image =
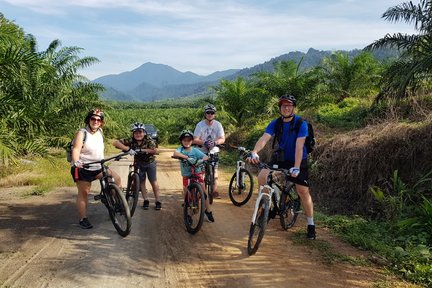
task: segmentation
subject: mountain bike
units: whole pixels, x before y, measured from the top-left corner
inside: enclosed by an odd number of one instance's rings
[[[228,193],[231,201],[235,206],[241,206],[247,203],[252,196],[253,188],[253,179],[252,175],[245,167],[245,162],[244,160],[250,156],[250,150],[248,150],[244,147],[237,147],[238,152],[239,151],[240,155],[236,165],[236,170],[231,179],[229,185]]]
[[[126,199],[123,193],[119,187],[114,182],[113,178],[108,172],[108,167],[105,163],[109,161],[114,160],[118,161],[124,157],[122,156],[128,155],[128,153],[122,153],[115,156],[105,159],[99,161],[91,162],[83,164],[83,167],[90,167],[91,164],[101,164],[102,168],[102,176],[100,180],[101,189],[100,194],[94,196],[94,200],[99,200],[106,206],[111,220],[114,226],[117,231],[121,236],[126,237],[130,233],[131,227],[131,219],[129,207],[127,203]]]
[[[187,187],[186,193],[184,198],[183,209],[184,222],[187,230],[190,234],[194,234],[198,232],[201,228],[203,223],[204,218],[205,204],[205,195],[199,182],[200,174],[196,172],[198,167],[203,164],[202,160],[198,160],[196,164],[191,164],[185,159],[172,156],[172,158],[181,160],[182,162],[191,167],[192,173],[189,179],[189,183]]]
[[[204,181],[205,185],[205,189],[209,198],[209,203],[212,204],[213,202],[213,188],[215,180],[214,177],[215,171],[215,167],[218,161],[219,161],[219,157],[218,154],[220,150],[219,147],[215,146],[208,153],[208,155],[209,159],[203,163],[205,163],[205,176]]]
[[[274,168],[270,167],[266,164],[260,164],[260,168],[265,168],[270,170],[267,180],[267,184],[263,186],[260,186],[258,197],[256,202],[249,233],[248,244],[248,254],[252,255],[256,253],[263,238],[267,223],[278,215],[280,219],[280,223],[283,229],[286,230],[292,227],[296,222],[300,209],[301,202],[299,197],[296,192],[294,183],[290,182],[290,172],[286,169]]]
[[[126,201],[130,209],[130,213],[131,217],[133,216],[137,206],[139,195],[140,189],[139,168],[134,165],[135,164],[130,164],[129,167],[129,171],[127,183],[127,187],[124,189]]]
[[[125,195],[130,211],[131,217],[133,216],[136,209],[139,197],[139,193],[141,188],[140,177],[139,178],[140,170],[138,166],[137,166],[135,162],[134,163],[129,165],[129,170],[127,184],[125,191]],[[140,148],[134,150],[138,153],[144,153],[146,152],[142,152]]]

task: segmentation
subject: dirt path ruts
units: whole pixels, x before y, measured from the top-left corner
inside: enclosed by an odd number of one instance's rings
[[[215,223],[204,223],[202,230],[195,235],[188,234],[185,230],[182,218],[180,190],[181,182],[178,162],[170,158],[173,150],[162,150],[158,158],[158,179],[160,184],[163,206],[162,211],[137,209],[134,216],[131,234],[126,239],[118,235],[113,227],[103,204],[90,200],[89,217],[95,228],[84,231],[77,226],[77,215],[75,210],[76,188],[62,188],[43,197],[21,198],[5,188],[0,191],[0,287],[271,287],[370,287],[385,277],[378,269],[348,264],[325,264],[317,253],[302,245],[292,245],[292,233],[281,230],[278,221],[271,221],[259,251],[253,256],[248,256],[246,251],[248,230],[255,196],[243,207],[239,208],[232,205],[226,193],[229,175],[221,175],[222,198],[213,204]],[[122,176],[126,177],[129,161],[123,160],[112,165]],[[361,253],[347,246],[337,242],[338,251],[342,253]],[[334,241],[322,228],[318,233],[318,241]],[[294,229],[304,229],[304,218],[300,222]],[[95,192],[100,188],[98,182],[94,182],[93,188]],[[151,197],[151,209],[155,206]]]

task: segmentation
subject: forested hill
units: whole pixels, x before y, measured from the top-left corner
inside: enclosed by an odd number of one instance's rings
[[[102,93],[102,98],[109,100],[122,101],[127,101],[150,102],[158,100],[179,98],[180,97],[205,95],[213,92],[208,88],[217,85],[221,79],[233,80],[238,77],[247,77],[254,73],[264,71],[270,72],[274,71],[274,63],[281,61],[287,61],[292,60],[300,64],[300,69],[303,70],[317,66],[321,62],[323,58],[331,55],[335,51],[322,51],[311,48],[306,53],[298,51],[292,52],[278,56],[267,61],[249,68],[239,69],[232,69],[213,73],[207,76],[201,76],[189,71],[185,72],[181,72],[167,65],[150,63],[146,63],[132,71],[125,72],[115,75],[107,75],[96,79],[92,82],[103,84],[107,90]],[[373,52],[374,56],[380,60],[397,56],[396,50],[378,50]],[[351,57],[358,55],[362,50],[357,49],[347,51],[343,51]]]

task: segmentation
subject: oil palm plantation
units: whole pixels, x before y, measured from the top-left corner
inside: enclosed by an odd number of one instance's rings
[[[392,22],[398,22],[403,21],[409,24],[413,24],[417,34],[410,35],[401,33],[389,34],[367,46],[365,49],[373,49],[389,47],[399,49],[401,53],[401,57],[391,65],[385,73],[383,78],[384,90],[384,94],[388,96],[400,99],[418,92],[420,88],[424,88],[424,84],[430,81],[432,74],[432,1],[422,0],[416,5],[411,1],[390,8],[381,16],[386,20]]]
[[[48,145],[52,144],[52,139],[58,139],[75,126],[80,124],[84,111],[93,106],[100,103],[97,93],[102,87],[93,84],[77,73],[78,69],[86,67],[96,62],[97,58],[89,57],[81,58],[77,56],[82,49],[75,47],[60,48],[60,41],[53,41],[45,52],[36,52],[37,43],[34,37],[25,33],[20,27],[8,20],[0,13],[0,133],[0,162],[4,162],[17,156],[32,154],[44,154]]]

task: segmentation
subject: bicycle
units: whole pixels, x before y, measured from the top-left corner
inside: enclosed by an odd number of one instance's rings
[[[196,164],[191,164],[185,159],[173,156],[172,158],[181,160],[184,164],[185,163],[191,167],[192,173],[189,179],[189,183],[187,187],[183,205],[183,215],[185,226],[187,230],[190,234],[194,234],[198,232],[201,228],[203,223],[204,218],[205,204],[205,195],[202,189],[201,185],[198,180],[201,176],[196,171],[198,166],[200,166],[199,162],[203,163],[202,160],[198,160]]]
[[[250,150],[248,150],[244,147],[237,147],[238,152],[239,151],[240,155],[236,165],[236,170],[231,179],[229,185],[228,193],[231,201],[234,205],[239,207],[247,203],[252,196],[253,188],[254,184],[252,175],[245,167],[245,162],[244,160],[250,156]]]
[[[129,153],[122,153],[112,157],[98,161],[83,164],[83,167],[88,167],[92,164],[101,164],[102,168],[102,176],[100,180],[101,189],[100,194],[94,196],[94,200],[99,200],[105,205],[108,210],[109,215],[112,222],[114,226],[117,231],[121,236],[126,237],[130,233],[131,227],[131,219],[129,207],[127,203],[126,199],[123,193],[119,187],[114,182],[111,175],[108,172],[108,166],[104,164],[109,161],[114,160],[118,161]]]
[[[215,146],[208,153],[208,155],[209,159],[203,163],[205,163],[205,178],[204,176],[205,189],[209,198],[209,203],[212,204],[213,202],[214,195],[213,194],[213,188],[215,180],[214,178],[215,170],[216,163],[218,162],[219,158],[218,154],[220,150],[219,147]]]
[[[260,164],[260,168],[265,168],[270,170],[267,180],[267,184],[263,186],[260,186],[258,197],[256,202],[249,233],[248,244],[248,254],[252,255],[256,253],[263,238],[266,226],[269,221],[279,215],[281,227],[285,230],[291,228],[296,222],[300,209],[301,202],[296,192],[294,183],[290,182],[290,172],[286,169],[274,168],[270,167],[266,164]],[[264,188],[269,191],[265,193]]]
[[[130,211],[131,217],[133,216],[136,209],[139,197],[140,187],[141,186],[139,174],[140,174],[140,170],[137,166],[135,162],[134,163],[129,165],[129,170],[127,184],[125,191],[125,195]],[[141,149],[134,150],[138,153],[144,153],[146,152],[141,152]]]

